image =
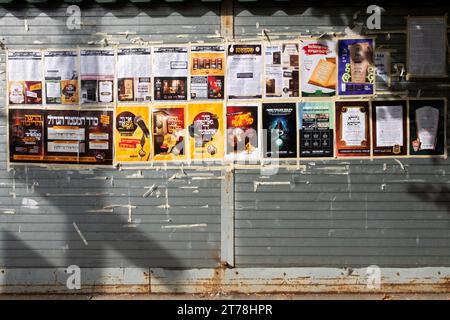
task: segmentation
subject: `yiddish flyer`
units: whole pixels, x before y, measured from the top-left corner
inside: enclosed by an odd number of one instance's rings
[[[336,42],[331,40],[301,40],[301,74],[302,76],[301,89],[303,97],[311,97],[334,96],[336,92],[337,71],[336,50]]]
[[[231,44],[228,46],[227,67],[227,94],[229,99],[245,99],[262,98],[262,73],[263,67],[262,48],[262,44]]]
[[[298,121],[300,157],[334,157],[334,114],[333,110],[334,106],[333,102],[329,101],[318,102],[298,102]]]
[[[115,134],[115,162],[145,162],[150,160],[151,154],[150,138],[151,138],[149,121],[150,123],[149,106],[118,106],[116,109]]]
[[[190,158],[194,160],[199,160],[222,159],[224,155],[224,135],[223,112],[223,103],[190,103],[188,106],[188,118],[190,141]]]
[[[151,99],[151,48],[120,48],[117,52],[117,72],[118,84],[117,88],[118,92],[118,102],[149,102]]]
[[[191,71],[190,84],[190,100],[224,99],[224,93],[225,81],[224,77],[225,73],[225,45],[193,45],[191,48],[191,54],[190,58],[191,62],[190,67]]]
[[[8,51],[7,71],[8,75],[8,86],[9,90],[8,95],[9,105],[33,104],[36,105],[42,104],[42,53],[39,51]]]
[[[71,50],[67,50],[63,51],[48,51],[44,52],[44,69],[46,100],[46,104],[79,104],[78,76],[78,71],[77,61],[78,55],[77,51]]]
[[[186,160],[186,137],[186,104],[179,105],[168,105],[154,106],[152,109],[152,124],[151,126],[153,134],[152,140],[153,160],[158,161],[163,161]]]

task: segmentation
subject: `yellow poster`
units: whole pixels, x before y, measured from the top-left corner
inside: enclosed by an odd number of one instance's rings
[[[190,140],[190,157],[194,160],[207,160],[222,159],[224,155],[224,141],[223,108],[223,103],[191,103],[188,107],[188,120]]]
[[[186,104],[180,104],[178,105],[159,105],[152,108],[153,147],[154,161],[165,161],[186,160],[186,155],[185,143],[186,139]]]
[[[115,158],[116,162],[124,162],[149,161],[151,157],[150,144],[149,107],[143,106],[119,106],[116,110],[115,148]]]
[[[225,73],[224,63],[225,61],[225,51],[223,45],[211,46],[201,46],[200,45],[191,47],[191,76],[199,76],[210,75],[223,76]]]

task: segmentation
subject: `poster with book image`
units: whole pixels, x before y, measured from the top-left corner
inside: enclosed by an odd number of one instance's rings
[[[57,51],[48,51],[44,52],[44,72],[45,82],[46,104],[79,104],[78,75],[78,55],[77,51],[71,50],[59,50]]]
[[[109,104],[114,102],[114,81],[115,59],[114,50],[104,49],[106,50],[80,50],[80,67],[81,89],[81,100],[82,104]]]
[[[225,45],[191,45],[190,68],[191,72],[190,81],[190,100],[224,99],[225,77]]]
[[[298,103],[298,121],[300,157],[333,157],[334,155],[334,104],[332,101],[309,101]]]
[[[269,44],[264,47],[265,53],[265,70],[264,75],[265,79],[264,96],[267,98],[284,98],[299,97],[299,47],[298,43],[280,43],[278,44]]]
[[[188,47],[155,47],[153,50],[153,63],[154,85],[154,99],[158,101],[161,100],[187,100],[187,89],[188,65]]]
[[[296,112],[296,103],[262,103],[262,117],[263,141],[263,156],[266,158],[297,158],[297,135]]]
[[[410,151],[410,155],[419,156],[446,156],[446,99],[409,99],[409,131],[410,135],[409,139],[410,143],[409,149]]]
[[[344,39],[338,40],[338,95],[344,96],[361,95],[374,95],[375,74],[374,53],[374,40],[370,38],[359,38],[357,39]]]
[[[151,113],[152,121],[151,127],[152,129],[152,139],[153,161],[168,161],[185,160],[187,152],[186,147],[187,136],[186,133],[186,104],[178,104],[176,105],[166,105],[154,106]]]
[[[337,71],[337,66],[336,41],[328,40],[301,40],[301,74],[302,78],[301,87],[302,97],[313,97],[334,96],[336,93]]]
[[[150,160],[151,155],[151,151],[150,139],[151,137],[149,121],[150,123],[149,106],[119,106],[116,108],[115,121],[115,162],[145,162]]]
[[[226,108],[226,152],[225,159],[231,161],[256,161],[260,155],[260,146],[258,134],[258,110],[260,109],[260,105],[255,103],[237,104],[229,103]]]
[[[340,101],[335,103],[336,129],[336,155],[339,157],[366,157],[370,156],[370,132],[369,128],[370,124],[369,119],[369,102],[365,101]]]
[[[118,86],[117,84],[118,98],[118,102],[150,102],[151,98],[151,48],[120,48],[117,52],[117,76]]]
[[[406,100],[372,100],[372,126],[373,148],[373,156],[401,156],[407,154],[407,104]]]
[[[224,154],[224,135],[223,112],[223,103],[190,103],[188,106],[188,120],[190,140],[190,158],[193,160],[219,160],[223,158]]]
[[[262,97],[262,73],[263,67],[262,44],[228,44],[227,59],[227,94],[229,99],[256,99]]]
[[[10,105],[21,105],[25,104],[30,105],[42,105],[42,53],[39,51],[7,51],[7,58],[8,90],[8,100]]]

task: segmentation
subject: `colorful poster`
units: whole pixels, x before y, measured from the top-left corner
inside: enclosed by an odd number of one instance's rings
[[[334,114],[333,110],[334,106],[333,102],[330,101],[316,102],[302,102],[298,103],[298,117],[299,143],[300,157],[334,157]]]
[[[46,104],[79,104],[78,73],[77,61],[78,55],[77,51],[71,51],[68,50],[64,51],[48,51],[44,52],[44,69],[46,100]]]
[[[225,64],[225,46],[221,45],[196,45],[191,47],[191,61],[190,94],[191,100],[224,99],[224,86]]]
[[[153,159],[156,161],[186,160],[186,105],[182,105],[165,105],[157,106],[152,108],[152,126],[153,136],[152,140],[153,146]]]
[[[108,104],[114,102],[114,81],[115,59],[115,55],[113,50],[81,50],[80,55],[80,67],[81,89],[81,102],[84,104]]]
[[[116,110],[115,133],[115,158],[116,162],[142,162],[149,161],[151,156],[150,145],[150,125],[149,106],[119,106]]]
[[[9,143],[10,151],[9,158],[11,162],[42,162],[44,158],[44,111],[40,110],[20,109],[9,109]]]
[[[263,67],[262,48],[262,44],[231,44],[228,46],[227,67],[227,94],[229,99],[247,99],[262,98],[262,73]]]
[[[264,158],[297,158],[297,136],[296,113],[296,103],[262,103],[262,121],[264,149]]]
[[[270,44],[265,46],[265,86],[264,95],[268,98],[284,98],[299,97],[299,45],[296,43],[281,43],[279,44]]]
[[[32,104],[37,105],[42,104],[42,55],[40,51],[8,51],[7,71],[8,75],[8,97],[10,105]]]
[[[117,50],[117,54],[118,102],[150,102],[151,98],[151,48],[123,48]]]
[[[338,94],[346,96],[351,95],[373,95],[374,91],[375,76],[374,55],[374,39],[344,39],[338,41]]]
[[[225,159],[233,161],[254,161],[258,159],[260,154],[260,150],[258,134],[258,111],[260,107],[258,104],[241,104],[237,105],[233,104],[227,106],[226,111],[226,122],[227,126],[226,143],[226,152]]]
[[[409,101],[410,149],[410,155],[419,155],[429,156],[446,154],[446,100],[442,99],[411,99]]]
[[[336,92],[337,71],[336,50],[336,42],[329,40],[301,40],[301,68],[302,80],[301,89],[303,97],[311,97],[334,96]]]
[[[156,47],[153,51],[153,61],[154,83],[154,100],[187,100],[187,87],[188,65],[188,47]]]
[[[368,101],[349,101],[347,102],[336,102],[336,107],[335,111],[336,119],[336,151],[337,156],[345,157],[354,156],[361,157],[370,156],[369,106]]]
[[[375,100],[372,103],[372,119],[373,155],[376,156],[399,156],[407,154],[407,130],[406,125],[407,117],[407,104],[405,100],[387,100],[383,101]]]
[[[188,118],[190,141],[190,158],[194,160],[205,160],[222,159],[224,155],[224,135],[223,112],[223,103],[206,103],[202,104],[194,103],[188,104]]]

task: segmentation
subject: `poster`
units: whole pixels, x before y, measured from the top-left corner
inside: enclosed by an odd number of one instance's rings
[[[407,59],[408,77],[447,77],[447,16],[436,16],[434,17],[407,17]]]
[[[336,50],[336,42],[331,40],[303,40],[301,43],[301,72],[302,78],[301,89],[303,97],[311,97],[334,96],[336,92],[337,71]]]
[[[325,101],[321,102],[317,101],[315,102],[302,102],[298,103],[298,117],[299,143],[300,157],[334,157],[334,151],[333,146],[334,144],[334,114],[333,110],[334,106],[333,102],[329,101]]]
[[[269,44],[265,46],[265,71],[264,76],[265,88],[264,86],[265,97],[269,98],[273,97],[280,98],[284,98],[299,97],[299,45],[296,43],[281,43],[279,44]]]
[[[190,97],[192,100],[223,99],[225,85],[224,81],[225,69],[225,46],[221,45],[196,45],[191,47],[191,62],[190,66],[191,70],[190,85]]]
[[[40,51],[8,51],[7,57],[8,57],[7,67],[8,79],[8,99],[10,105],[27,104],[42,104],[42,55]]]
[[[43,141],[44,137],[44,111],[40,110],[22,109],[9,109],[9,142],[10,152],[9,157],[11,162],[41,162],[44,158],[44,145]]]
[[[372,103],[372,118],[373,156],[398,156],[407,154],[407,130],[406,126],[407,116],[407,104],[405,100],[388,100],[384,101],[374,100]]]
[[[262,121],[264,149],[264,157],[269,158],[297,158],[297,136],[296,113],[296,103],[262,103]]]
[[[370,156],[369,106],[368,101],[350,101],[346,102],[336,102],[336,107],[335,111],[336,119],[336,155],[343,157],[354,156],[361,157]]]
[[[80,66],[81,88],[81,102],[84,104],[93,104],[97,103],[106,104],[114,102],[114,79],[115,55],[113,50],[80,50]]]
[[[190,140],[190,158],[194,160],[219,160],[223,158],[224,154],[224,134],[223,111],[223,103],[192,103],[188,105],[188,120]]]
[[[263,67],[262,48],[262,44],[231,44],[228,46],[227,67],[227,94],[229,99],[245,99],[262,98],[262,73]]]
[[[373,95],[374,91],[375,74],[374,57],[373,49],[374,47],[374,39],[344,39],[338,41],[338,95]]]
[[[376,50],[374,56],[375,72],[376,90],[388,90],[391,84],[391,61],[390,52],[385,50]]]
[[[151,138],[149,121],[150,123],[149,106],[119,106],[116,108],[115,131],[115,158],[116,162],[142,162],[149,161],[151,156],[150,138]]]
[[[446,155],[446,101],[443,99],[410,99],[409,102],[410,148],[410,155],[425,156],[442,155]]]
[[[150,102],[151,98],[151,48],[123,48],[117,50],[117,77],[118,84],[117,89],[119,102]]]
[[[46,100],[46,104],[79,104],[78,76],[78,68],[77,63],[78,55],[77,51],[46,51],[44,54],[44,69]]]
[[[249,104],[238,104],[240,105],[231,104],[226,107],[226,152],[225,159],[235,161],[254,161],[258,159],[260,150],[258,134],[258,112],[260,105],[248,103]]]
[[[152,140],[153,148],[153,159],[156,161],[165,161],[182,160],[186,159],[186,105],[163,105],[152,108],[152,124],[151,126],[153,134]]]
[[[155,47],[153,53],[154,90],[154,100],[187,100],[187,87],[188,65],[188,47]]]

